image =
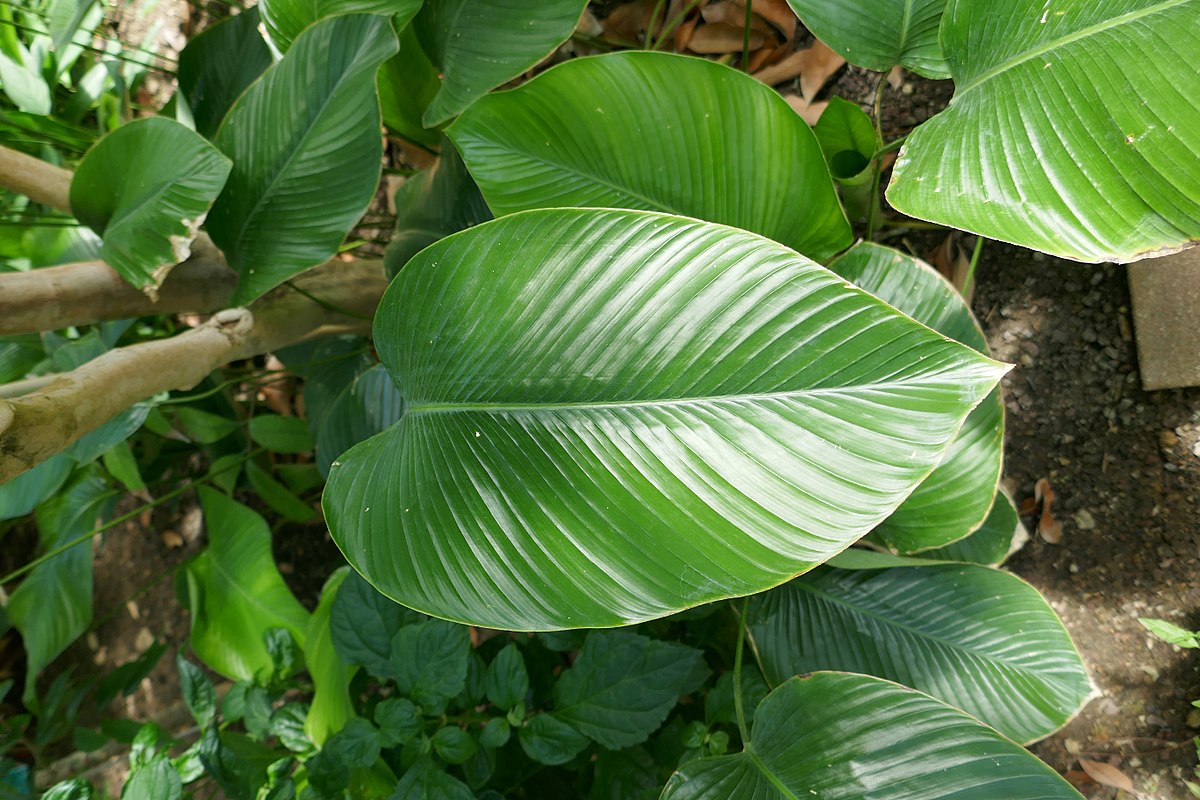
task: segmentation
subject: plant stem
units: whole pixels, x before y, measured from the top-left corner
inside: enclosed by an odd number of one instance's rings
[[[682,23],[688,14],[699,5],[700,0],[690,0],[676,16],[667,22],[654,42],[647,47],[648,50],[655,50],[661,47],[664,41],[673,34]]]
[[[872,156],[872,160],[878,159],[884,155],[900,148],[905,142],[907,138],[907,135],[900,137],[885,145],[875,152]]]
[[[105,523],[94,530],[69,541],[45,553],[0,579],[0,585],[6,584],[32,570],[41,564],[80,544],[89,541],[94,537],[119,524],[140,515],[143,511],[153,508],[179,496],[194,485],[207,482],[234,467],[239,467],[251,458],[265,451],[260,448],[247,454],[237,461],[224,465],[219,469],[183,484],[157,498]]]
[[[291,280],[288,280],[283,283],[293,290],[322,307],[329,311],[347,316],[352,318],[364,320],[369,322],[373,321],[374,317],[358,313],[354,311],[338,306],[319,297],[299,286]]]
[[[881,216],[881,206],[879,198],[879,193],[882,174],[882,160],[875,157],[873,164],[873,175],[871,197],[871,205],[868,212],[868,218],[866,240],[872,241]],[[878,143],[883,141],[881,118],[881,114],[884,91],[886,86],[887,74],[881,72],[876,88],[873,106],[873,119]]]
[[[977,236],[975,245],[961,292],[964,297],[968,297],[973,283],[975,271],[980,259],[985,239],[983,236]]]
[[[648,21],[645,36],[645,50],[653,50],[655,37],[654,31],[657,24],[658,24],[660,15],[664,13],[664,7],[667,0],[657,0]]]
[[[751,743],[745,717],[742,694],[742,683],[741,679],[744,644],[749,600],[748,596],[743,599],[739,620],[735,649],[733,679],[734,701],[736,719],[744,750]]]
[[[746,0],[743,34],[742,61],[741,63],[742,71],[749,73],[749,61],[750,33],[751,29],[753,0]]]

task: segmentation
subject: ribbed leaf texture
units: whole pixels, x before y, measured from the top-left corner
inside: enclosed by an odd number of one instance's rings
[[[999,388],[994,391],[972,411],[939,466],[872,535],[873,540],[898,553],[911,553],[963,539],[982,524],[991,508],[1002,469],[1004,416]],[[829,265],[833,271],[931,328],[982,353],[989,353],[984,334],[960,293],[928,264],[892,249],[863,242]]]
[[[823,672],[786,682],[770,694],[755,710],[751,744],[742,754],[692,761],[674,774],[664,790],[662,800],[792,800],[809,797],[830,800],[1082,800],[1082,796],[1048,766],[1022,748],[964,713],[927,696],[879,679],[845,673]]]
[[[788,0],[788,4],[813,34],[851,63],[878,71],[887,71],[897,64],[929,78],[946,78],[951,75],[939,42],[939,25],[947,0],[857,0],[853,2],[830,2],[826,0]]]
[[[491,95],[474,104],[448,131],[497,216],[527,209],[573,206],[629,208],[670,212],[726,224],[759,233],[820,261],[852,244],[852,232],[839,203],[821,149],[811,129],[773,90],[737,70],[700,59],[663,53],[629,52],[573,60],[555,67],[514,90]]]
[[[829,668],[870,674],[916,688],[964,710],[1023,744],[1045,737],[1064,725],[1090,697],[1092,688],[1082,660],[1057,616],[1035,589],[1011,574],[978,565],[949,564],[859,571],[822,567],[751,600],[749,627],[767,681],[776,685],[795,675]]]
[[[332,467],[323,505],[335,539],[351,562],[381,591],[406,605],[445,618],[498,628],[535,629],[612,626],[656,617],[712,600],[762,591],[838,553],[889,514],[938,461],[968,412],[995,385],[1004,367],[915,323],[774,241],[722,226],[649,212],[560,209],[512,215],[448,237],[417,254],[392,282],[376,316],[375,338],[381,359],[406,394],[405,415],[393,428],[351,449]]]
[[[1200,238],[1200,143],[1200,50],[1195,43],[1200,26],[1200,0],[1107,0],[1061,5],[1038,0],[950,0],[940,36],[957,88],[949,107],[910,134],[893,171],[887,199],[903,213],[1076,260],[1126,262],[1186,247]]]

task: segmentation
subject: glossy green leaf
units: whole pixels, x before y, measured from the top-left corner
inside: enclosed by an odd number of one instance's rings
[[[12,382],[24,377],[45,358],[45,350],[40,336],[34,333],[0,338],[0,384]]]
[[[421,7],[423,0],[262,0],[260,7],[266,28],[272,40],[281,52],[288,49],[305,28],[320,20],[346,14],[371,14],[394,17],[397,28],[404,28]]]
[[[1181,167],[1200,158],[1200,101],[1193,89],[1200,80],[1200,60],[1194,57],[1200,7],[1198,0],[1103,0],[1060,7],[1037,0],[1002,2],[950,0],[940,34],[957,88],[949,107],[910,134],[894,168],[887,200],[903,213],[1075,260],[1126,262],[1179,249],[1200,240],[1200,171]]]
[[[983,524],[968,537],[940,548],[923,551],[919,554],[922,558],[964,562],[995,566],[1001,564],[1014,552],[1024,545],[1029,536],[1018,515],[1015,505],[1005,492],[1000,489],[996,495],[993,506]]]
[[[263,632],[272,627],[285,627],[302,645],[310,616],[286,586],[272,556],[270,532],[264,520],[250,509],[211,489],[200,487],[198,491],[204,513],[209,544],[207,548],[183,567],[191,620],[191,643],[195,652],[209,667],[231,679],[251,679],[258,675],[269,675],[274,665],[263,641]]]
[[[243,305],[296,274],[331,257],[368,206],[378,185],[382,148],[379,111],[374,84],[376,67],[396,52],[396,38],[386,17],[350,14],[322,21],[307,28],[286,56],[251,85],[230,110],[215,138],[215,145],[234,161],[234,168],[209,217],[209,232],[240,277],[230,303]]]
[[[429,245],[451,234],[491,219],[492,215],[477,185],[471,176],[454,146],[448,141],[443,143],[441,158],[433,167],[407,180],[396,192],[395,203],[397,214],[395,229],[385,252],[385,267],[389,276],[393,278],[415,254]]]
[[[326,397],[332,392],[328,402],[315,408],[310,406],[310,420],[315,431],[318,466],[327,471],[333,461],[352,446],[386,429],[402,416],[403,398],[385,369],[377,363],[346,383],[323,386],[319,392]],[[306,398],[310,393],[306,385]]]
[[[772,692],[755,710],[751,744],[742,754],[692,761],[673,774],[661,797],[665,800],[789,800],[808,797],[843,800],[1080,800],[1082,796],[1051,768],[1013,742],[956,709],[920,693],[876,678],[842,673],[824,672],[787,681]]]
[[[405,698],[391,697],[380,702],[376,707],[374,713],[374,720],[380,731],[382,745],[385,749],[404,745],[422,730],[422,718],[415,704]]]
[[[694,691],[707,677],[702,651],[679,643],[659,640],[625,631],[592,631],[572,666],[560,676],[554,687],[555,717],[607,748],[618,749],[641,743],[660,726],[681,695]]]
[[[149,762],[133,770],[123,788],[121,795],[122,800],[180,800],[182,796],[182,785],[178,774],[171,762],[165,755],[160,755]]]
[[[24,701],[29,705],[34,693],[36,679],[44,668],[86,630],[92,618],[93,550],[90,542],[85,542],[64,551],[33,568],[8,598],[5,610],[10,622],[21,634],[27,661]],[[100,469],[94,467],[77,472],[61,491],[38,508],[36,519],[42,551],[48,552],[94,530],[100,517],[112,507],[116,499]]]
[[[1139,623],[1158,638],[1168,643],[1182,648],[1191,649],[1200,648],[1200,635],[1165,620],[1150,618],[1139,618]]]
[[[420,798],[420,800],[475,800],[476,796],[466,785],[456,778],[448,774],[430,759],[423,759],[407,771],[396,786],[395,793],[390,797],[397,798]]]
[[[857,105],[838,97],[832,97],[813,129],[815,135],[835,180],[843,182],[857,180],[868,170],[873,156],[882,146],[869,115]]]
[[[977,565],[948,564],[859,571],[823,567],[751,600],[749,630],[767,680],[776,686],[794,675],[828,669],[867,673],[915,688],[962,709],[1011,738],[1026,743],[1048,736],[1067,722],[1091,696],[1092,688],[1086,669],[1061,622],[1036,590],[1011,574]]]
[[[349,684],[357,669],[340,658],[333,644],[330,620],[331,612],[336,597],[351,571],[349,567],[341,567],[330,576],[323,587],[317,607],[310,618],[304,641],[305,661],[314,685],[314,693],[305,722],[304,731],[308,738],[319,747],[335,732],[343,727],[355,714],[349,691]]]
[[[540,0],[535,14],[525,0],[429,0],[411,23],[431,61],[443,74],[443,85],[424,113],[423,125],[430,128],[443,123],[458,114],[490,90],[519,76],[539,63],[571,36],[587,4],[585,0]]]
[[[951,75],[939,42],[939,26],[947,0],[857,0],[853,2],[829,2],[825,0],[788,0],[788,3],[810,32],[852,64],[878,71],[887,71],[898,64],[928,78],[946,78]]]
[[[610,207],[665,211],[725,224],[762,234],[819,261],[830,257],[850,244],[853,238],[812,129],[771,88],[734,69],[700,59],[662,53],[630,52],[572,60],[553,68],[516,89],[482,98],[448,131],[497,216],[528,209],[570,206]]]
[[[997,388],[972,411],[939,466],[871,536],[875,541],[896,552],[911,553],[961,540],[982,524],[990,511],[1003,465],[1003,405]],[[929,327],[984,354],[988,353],[987,342],[967,303],[951,284],[924,262],[886,247],[863,242],[829,265],[833,271]]]
[[[430,738],[435,752],[442,760],[450,764],[459,765],[463,764],[471,758],[478,750],[478,746],[469,733],[453,724],[441,728]]]
[[[190,245],[230,173],[231,161],[194,131],[166,117],[148,117],[123,125],[95,144],[78,167],[71,182],[70,201],[73,213],[103,238],[100,256],[134,287],[157,287],[170,268],[190,255]]]
[[[316,518],[316,512],[280,482],[276,480],[266,471],[252,462],[246,462],[245,467],[247,477],[256,494],[274,511],[289,521],[304,523]]]
[[[197,132],[210,138],[215,134],[230,108],[238,98],[274,61],[269,48],[259,31],[260,7],[254,6],[214,25],[190,40],[179,55],[177,74],[180,91],[187,100]]]
[[[313,449],[313,442],[306,421],[296,417],[286,417],[276,414],[260,414],[252,418],[248,425],[249,435],[254,442],[266,449],[276,453],[291,454],[308,452]]]
[[[919,325],[790,250],[753,234],[695,220],[635,211],[563,209],[511,215],[449,237],[421,252],[391,283],[376,318],[375,335],[380,354],[410,402],[400,423],[345,453],[332,469],[323,504],[335,540],[353,565],[398,602],[446,618],[507,630],[614,626],[665,615],[694,605],[766,589],[838,553],[887,516],[932,469],[967,413],[996,383],[1005,368]]]
[[[440,89],[441,83],[438,72],[429,61],[417,38],[413,27],[409,25],[399,32],[399,52],[385,63],[377,75],[377,85],[384,125],[400,136],[430,149],[437,147],[441,137],[437,130],[426,129],[421,122],[423,113]]]

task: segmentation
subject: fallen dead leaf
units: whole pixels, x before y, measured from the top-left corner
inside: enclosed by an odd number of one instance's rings
[[[951,233],[941,244],[930,253],[928,259],[929,263],[951,282],[969,303],[973,294],[973,285],[964,295],[964,289],[970,266],[970,260],[965,251],[958,243],[957,234]]]
[[[175,549],[183,546],[184,540],[180,534],[173,530],[166,530],[161,533],[161,539],[164,545],[171,549]]]
[[[282,416],[294,416],[295,412],[293,406],[293,388],[290,381],[284,380],[266,382],[260,386],[260,390],[263,400],[270,410]],[[269,371],[283,372],[285,368],[282,362],[272,355],[267,358],[265,366]]]
[[[828,101],[819,101],[814,103],[810,103],[799,95],[793,94],[784,96],[785,101],[793,108],[802,119],[811,126],[815,126],[820,116],[828,105]]]
[[[798,51],[769,67],[754,73],[754,77],[766,84],[774,86],[799,76],[801,95],[810,103],[829,79],[845,64],[845,60],[819,41],[815,41],[810,47]]]
[[[617,6],[605,19],[601,20],[605,39],[616,44],[638,44],[643,42],[655,8],[655,0],[637,0]]]
[[[760,16],[774,27],[783,37],[787,42],[791,42],[794,38],[797,27],[798,19],[785,0],[755,0],[752,10],[754,14]]]
[[[1136,790],[1130,778],[1118,768],[1110,764],[1079,758],[1081,768],[1094,780],[1099,784],[1136,794]]]
[[[1048,543],[1053,544],[1060,544],[1063,536],[1062,525],[1052,516],[1052,507],[1055,495],[1049,481],[1045,478],[1040,478],[1035,485],[1035,501],[1041,502],[1041,514],[1038,524],[1038,532],[1042,539]]]
[[[743,27],[735,27],[722,23],[709,24],[696,28],[687,47],[694,53],[710,55],[719,54],[740,53],[743,49]],[[750,50],[756,50],[763,46],[767,38],[764,33],[752,30],[750,36]]]
[[[745,22],[745,5],[734,0],[721,0],[702,8],[701,15],[705,22],[711,24],[723,24],[741,30]],[[768,23],[756,14],[751,13],[751,30],[766,34],[772,31]]]
[[[904,82],[904,69],[899,65],[895,65],[889,72],[887,76],[887,81],[893,90],[899,90]]]

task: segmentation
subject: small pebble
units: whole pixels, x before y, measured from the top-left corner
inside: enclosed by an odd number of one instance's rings
[[[1082,509],[1073,515],[1077,528],[1082,531],[1086,531],[1093,530],[1096,526],[1095,520],[1091,512],[1086,509]]]
[[[1176,433],[1170,430],[1165,430],[1160,433],[1160,443],[1163,448],[1171,448],[1178,444],[1179,439]]]
[[[142,627],[138,632],[135,638],[134,646],[139,653],[146,652],[154,643],[154,637],[148,628]]]

